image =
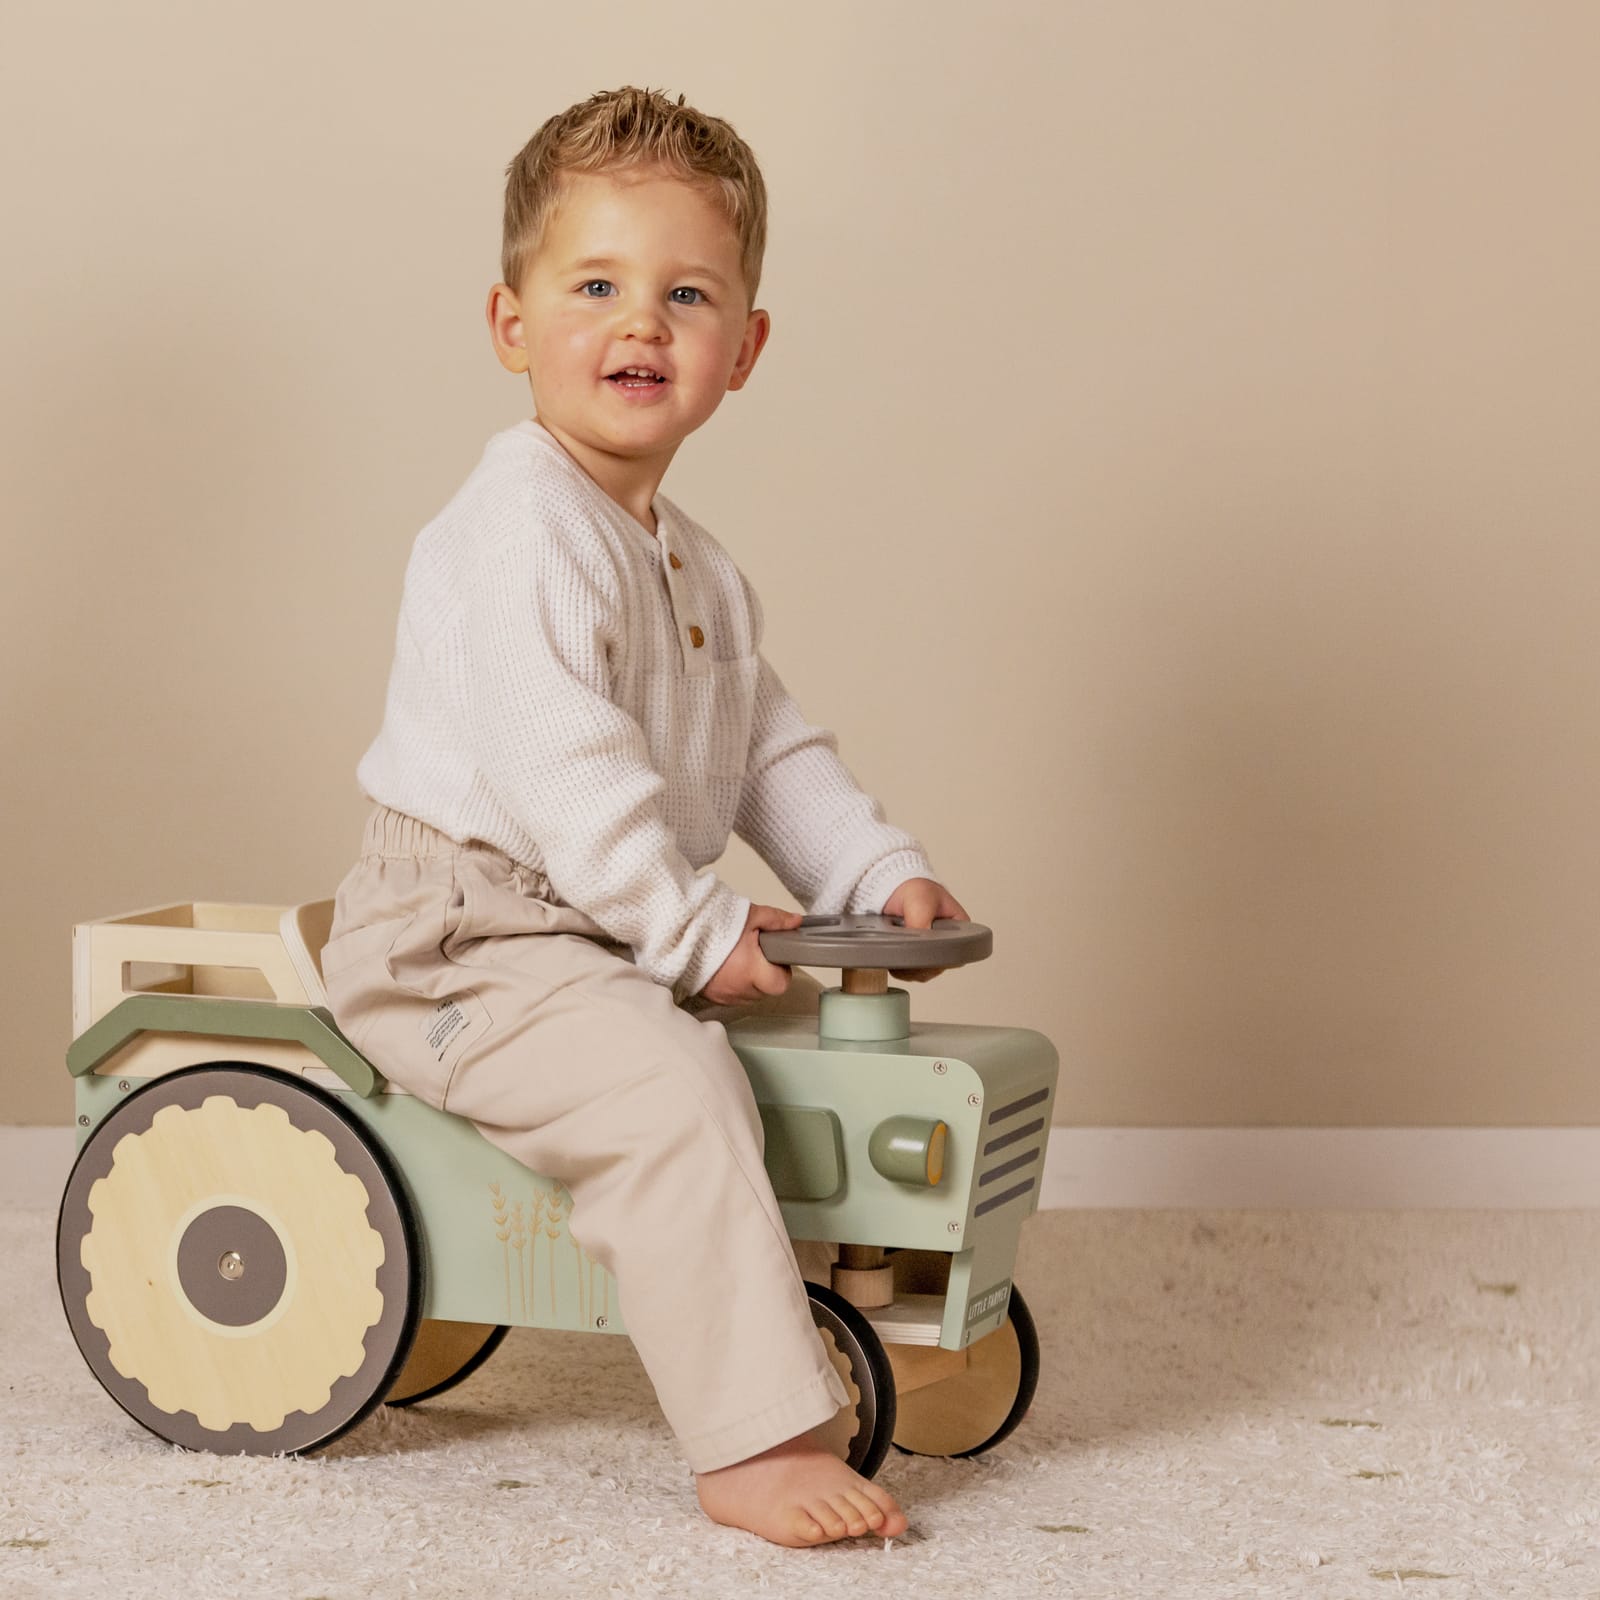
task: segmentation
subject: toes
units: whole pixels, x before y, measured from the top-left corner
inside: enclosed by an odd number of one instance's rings
[[[885,1513],[866,1493],[852,1489],[846,1492],[848,1499],[858,1514],[870,1528],[877,1529],[885,1520]]]
[[[907,1520],[896,1501],[886,1492],[867,1481],[862,1492],[869,1496],[882,1512],[885,1519],[877,1531],[887,1537],[896,1537],[905,1531],[908,1525]]]
[[[866,1532],[869,1525],[862,1511],[856,1504],[849,1491],[845,1490],[834,1494],[830,1500],[830,1506],[842,1520],[849,1535],[856,1536]]]
[[[805,1509],[808,1515],[819,1524],[829,1538],[838,1539],[846,1536],[848,1530],[845,1523],[829,1501],[821,1501],[807,1505]]]
[[[813,1518],[802,1512],[797,1515],[794,1524],[795,1536],[804,1543],[824,1542],[827,1536]]]
[[[898,1504],[888,1492],[869,1480],[863,1480],[855,1492],[870,1499],[887,1516],[899,1511]]]

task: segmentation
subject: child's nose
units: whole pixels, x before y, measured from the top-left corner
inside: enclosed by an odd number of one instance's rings
[[[662,308],[640,301],[636,301],[623,311],[620,321],[622,330],[647,338],[659,333],[666,326]]]

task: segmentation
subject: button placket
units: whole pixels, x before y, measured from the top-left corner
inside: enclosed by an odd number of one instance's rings
[[[711,664],[705,648],[705,634],[698,621],[684,620],[685,600],[690,602],[689,611],[695,610],[693,592],[676,574],[684,568],[684,561],[664,543],[660,546],[666,559],[665,572],[686,671],[697,676],[711,673]]]

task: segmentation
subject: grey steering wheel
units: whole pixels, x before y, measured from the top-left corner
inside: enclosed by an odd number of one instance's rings
[[[808,915],[794,930],[759,930],[758,939],[764,957],[775,964],[833,967],[848,969],[942,969],[968,964],[987,958],[992,952],[993,938],[990,927],[957,919],[937,919],[929,929],[906,928],[900,916],[877,914]]]

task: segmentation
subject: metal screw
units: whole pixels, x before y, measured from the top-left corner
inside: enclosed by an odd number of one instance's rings
[[[119,1090],[124,1092],[129,1090],[131,1086],[128,1080],[120,1080],[118,1084]]]
[[[90,1124],[90,1118],[86,1113],[77,1118],[78,1125],[86,1127]]]
[[[941,1075],[946,1074],[948,1070],[947,1065],[941,1061],[935,1063],[933,1069],[936,1074]]]
[[[607,1316],[603,1314],[595,1318],[595,1325],[598,1330],[603,1330],[607,1328],[609,1324],[609,1320]]]
[[[221,1276],[230,1281],[236,1281],[244,1275],[244,1264],[242,1258],[237,1251],[229,1251],[220,1258],[218,1264],[218,1270]]]
[[[967,1103],[971,1106],[976,1107],[981,1104],[981,1095],[975,1092],[969,1094],[967,1098]]]
[[[947,1231],[952,1234],[960,1232],[960,1222],[952,1221],[947,1224]]]

